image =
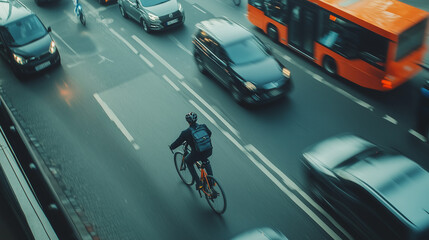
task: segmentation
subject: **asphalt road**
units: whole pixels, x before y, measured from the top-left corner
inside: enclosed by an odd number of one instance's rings
[[[392,92],[380,93],[366,90],[343,80],[330,78],[318,67],[280,45],[273,44],[246,20],[246,5],[235,8],[230,0],[181,1],[186,13],[185,25],[178,29],[149,35],[135,22],[121,17],[117,4],[101,6],[95,1],[82,1],[87,17],[87,27],[81,26],[73,15],[73,2],[62,0],[55,4],[38,8],[32,0],[24,0],[25,4],[37,14],[47,26],[51,26],[62,58],[62,66],[23,82],[15,78],[4,61],[0,65],[0,81],[4,97],[10,101],[25,129],[39,141],[45,152],[44,159],[47,165],[61,176],[63,191],[83,210],[86,220],[92,223],[100,239],[226,239],[251,228],[266,226],[277,228],[291,239],[347,239],[351,237],[347,227],[324,211],[309,198],[299,158],[302,151],[308,146],[320,140],[342,132],[356,133],[378,144],[395,148],[411,158],[429,170],[429,146],[409,132],[415,128],[417,92],[424,79],[424,73]],[[235,103],[227,91],[209,77],[198,72],[193,60],[191,38],[196,23],[216,16],[226,16],[249,28],[274,49],[274,55],[292,71],[294,88],[288,97],[280,102],[257,108],[244,108]],[[221,183],[227,195],[228,209],[222,217],[213,214],[204,199],[200,199],[196,192],[181,182],[173,166],[172,155],[167,147],[186,126],[183,115],[190,111],[199,112],[200,122],[206,123],[213,132],[214,153],[212,159],[214,174]]]

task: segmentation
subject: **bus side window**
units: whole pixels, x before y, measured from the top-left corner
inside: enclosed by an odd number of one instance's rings
[[[283,24],[287,24],[288,14],[288,0],[273,0],[269,1],[267,0],[265,1],[266,15],[269,17]]]
[[[380,68],[384,68],[384,63],[386,62],[386,58],[388,46],[388,40],[379,35],[376,34],[370,31],[365,29],[365,30],[361,31],[359,38],[360,39],[359,54],[361,59],[375,66]]]
[[[249,0],[248,3],[253,6],[261,10],[264,10],[263,1],[264,0]]]
[[[350,22],[343,20],[324,11],[322,21],[322,30],[318,41],[323,45],[349,59],[353,59],[358,57],[358,45],[359,37],[358,32],[360,31],[358,26]]]

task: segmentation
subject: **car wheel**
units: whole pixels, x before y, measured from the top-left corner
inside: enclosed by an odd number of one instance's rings
[[[274,42],[278,42],[278,33],[277,29],[274,25],[270,24],[269,26],[268,24],[267,30],[267,34],[270,39]]]
[[[148,33],[150,32],[150,29],[147,24],[145,20],[143,19],[140,20],[143,30]]]
[[[335,61],[332,57],[328,56],[325,56],[322,64],[324,69],[329,75],[333,76],[337,75],[337,66]]]
[[[205,74],[207,72],[204,66],[204,64],[200,55],[195,53],[194,52],[194,56],[198,70],[202,73]]]
[[[238,88],[233,84],[231,84],[230,88],[231,94],[235,101],[239,103],[242,103],[243,101],[242,95]]]
[[[128,18],[128,15],[127,14],[121,5],[119,5],[119,9],[121,14],[124,18]]]

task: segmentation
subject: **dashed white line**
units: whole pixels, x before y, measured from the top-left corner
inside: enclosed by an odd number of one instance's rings
[[[187,53],[192,56],[193,55],[191,51],[186,48],[178,39],[173,36],[170,35],[169,38],[176,43],[176,45]]]
[[[134,138],[132,136],[125,127],[119,119],[106,103],[105,103],[97,93],[96,92],[93,96],[97,101],[108,116],[115,124],[131,144],[132,142],[133,147],[137,150],[139,149],[139,146],[134,142]]]
[[[141,54],[139,54],[139,57],[151,68],[155,67],[154,66],[150,61]]]
[[[410,128],[409,133],[416,137],[420,140],[424,142],[427,142],[428,140],[428,139],[416,131],[412,129],[411,130]]]
[[[192,6],[203,13],[206,14],[206,12],[195,5],[193,4]]]
[[[63,11],[75,24],[79,23],[78,18],[77,20],[76,15],[71,14],[70,11],[65,11],[65,10]]]
[[[137,36],[133,35],[132,34],[132,38],[144,48],[154,57],[160,62],[176,76],[177,78],[182,79],[185,77],[181,74],[166,61],[161,57],[154,51],[148,46],[140,39]]]
[[[202,98],[191,88],[184,82],[182,80],[180,83],[196,98],[207,108],[220,120],[223,124],[239,138],[240,138],[239,133],[235,128],[218,113],[216,113],[218,112]]]
[[[178,88],[177,85],[172,82],[166,75],[161,76],[177,91],[181,91],[180,90],[179,86]]]
[[[387,115],[383,116],[383,120],[384,119],[392,123],[393,124],[397,125],[398,123],[398,121],[392,117],[386,114]]]
[[[108,29],[120,40],[129,48],[136,54],[138,54],[138,53],[137,49],[132,46],[128,41],[124,39],[121,35],[111,28]]]

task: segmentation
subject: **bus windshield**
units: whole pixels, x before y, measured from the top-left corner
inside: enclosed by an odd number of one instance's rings
[[[401,59],[409,54],[413,51],[421,47],[423,44],[425,36],[426,25],[427,23],[427,18],[416,25],[412,27],[404,32],[399,36],[398,48],[397,51],[396,58],[395,60],[397,61]]]

